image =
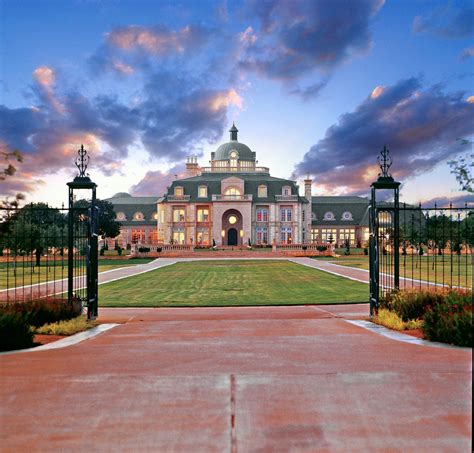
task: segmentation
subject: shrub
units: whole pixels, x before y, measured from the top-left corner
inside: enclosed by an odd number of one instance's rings
[[[327,250],[327,246],[320,245],[316,247],[318,251],[323,252]]]
[[[19,314],[24,318],[25,322],[36,327],[41,326],[47,323],[55,322],[76,317],[81,313],[82,309],[80,301],[74,303],[70,303],[66,300],[62,299],[51,299],[45,298],[43,299],[5,304],[0,307],[0,314]]]
[[[69,336],[89,329],[97,325],[97,321],[92,321],[81,315],[77,317],[67,320],[59,321],[55,323],[49,323],[42,326],[35,330],[37,334],[54,335],[64,335]]]
[[[122,248],[120,246],[117,248],[117,252],[118,256],[122,256]]]
[[[391,329],[400,331],[410,329],[416,329],[422,327],[422,320],[416,320],[418,321],[413,320],[403,321],[396,313],[386,309],[380,309],[377,316],[374,318],[374,322],[381,325],[385,326]]]
[[[368,248],[366,247],[363,249],[364,255],[368,255]]]
[[[150,252],[150,248],[148,247],[139,247],[138,250],[139,253],[148,253]]]
[[[308,247],[306,246],[308,245],[303,245],[302,248],[303,251],[306,251]]]
[[[425,337],[433,341],[438,341],[452,344],[460,346],[467,346],[472,347],[472,292],[467,291],[463,292],[453,291],[449,291],[445,296],[442,302],[436,303],[427,310],[424,316],[423,330]]]
[[[33,345],[33,333],[30,328],[30,327],[22,315],[18,313],[0,313],[0,351],[4,351],[18,349],[22,349],[30,347]]]
[[[393,311],[404,321],[422,319],[426,310],[431,306],[442,301],[446,294],[442,291],[430,291],[404,290],[402,291],[395,291],[386,295],[381,302],[381,307]]]

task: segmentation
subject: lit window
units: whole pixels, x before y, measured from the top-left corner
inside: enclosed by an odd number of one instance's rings
[[[353,228],[348,228],[344,229],[340,229],[339,232],[339,241],[341,245],[345,245],[345,241],[349,240],[350,245],[355,245],[355,229]]]
[[[197,211],[197,221],[200,222],[208,222],[209,220],[209,209],[207,208],[198,208]]]
[[[263,185],[259,185],[261,186],[258,186],[258,197],[261,198],[266,198],[267,196],[267,186]]]
[[[185,209],[183,208],[174,208],[173,211],[173,222],[184,222],[185,220]]]
[[[198,197],[201,198],[206,198],[207,196],[207,187],[205,186],[199,186],[198,191]]]
[[[234,224],[237,222],[237,217],[235,215],[231,215],[230,217],[229,215],[228,222],[233,225]]]
[[[154,220],[158,220],[158,213],[156,212],[152,214],[152,219]]]
[[[122,221],[126,220],[126,216],[124,212],[118,212],[116,216],[116,218],[118,221]]]
[[[144,216],[143,213],[139,212],[136,212],[133,216],[133,220],[137,221],[141,221],[144,220]]]
[[[281,230],[281,243],[284,244],[291,244],[292,242],[292,228],[290,227],[282,227]]]
[[[267,244],[268,242],[268,228],[266,227],[258,227],[256,228],[257,244]]]
[[[233,187],[229,188],[225,191],[225,196],[229,199],[239,199],[241,194],[241,193],[237,188]]]
[[[315,228],[312,228],[311,231],[311,241],[312,243],[316,243],[318,242],[319,234],[319,230]]]
[[[183,244],[185,243],[185,239],[184,230],[183,228],[174,228],[172,232],[172,243],[175,244]]]
[[[324,215],[324,220],[328,220],[330,221],[335,220],[335,217],[333,212],[326,212]]]
[[[184,195],[184,191],[183,187],[179,186],[176,186],[174,190],[174,195],[178,197],[182,197]]]

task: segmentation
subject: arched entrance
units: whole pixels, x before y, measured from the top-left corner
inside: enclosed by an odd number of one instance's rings
[[[243,235],[243,225],[242,214],[238,210],[234,209],[230,209],[223,213],[222,220],[222,245],[229,246],[234,246],[241,245],[241,238]]]
[[[227,233],[227,245],[231,246],[235,246],[238,245],[238,233],[236,229],[234,228],[229,228],[228,232]]]

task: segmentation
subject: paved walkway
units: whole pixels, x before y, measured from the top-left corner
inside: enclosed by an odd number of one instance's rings
[[[67,348],[0,356],[0,452],[32,451],[235,452],[371,452],[376,451],[471,452],[471,350],[413,345],[392,340],[349,323],[345,319],[364,318],[368,309],[366,304],[355,305],[276,307],[122,309],[101,309],[101,320],[122,324],[94,338]]]

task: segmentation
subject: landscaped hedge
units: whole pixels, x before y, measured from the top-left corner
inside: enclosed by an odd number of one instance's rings
[[[422,329],[425,337],[430,340],[437,341],[463,346],[472,346],[472,291],[466,290],[443,289],[435,291],[425,290],[420,291],[412,290],[403,290],[389,294],[382,300],[380,306],[395,313],[405,322],[419,319],[423,320]]]
[[[17,313],[0,313],[0,351],[4,351],[27,348],[33,346],[33,332],[29,325],[21,314]]]
[[[21,302],[11,303],[0,306],[0,314],[18,314],[23,317],[26,323],[33,326],[38,327],[48,323],[56,322],[62,320],[72,319],[80,314],[82,310],[80,302],[70,304],[67,300],[61,299],[53,299],[45,298],[36,300]]]

